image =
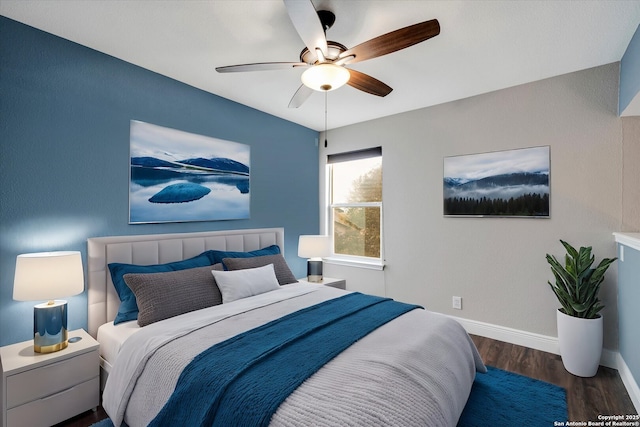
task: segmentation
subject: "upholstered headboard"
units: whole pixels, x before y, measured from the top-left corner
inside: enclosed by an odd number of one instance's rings
[[[244,251],[256,250],[276,243],[284,255],[284,228],[263,229],[231,230],[190,233],[99,237],[88,239],[88,332],[95,338],[99,326],[114,319],[118,309],[120,301],[113,285],[107,264],[115,262],[142,265],[161,264],[191,258],[207,250]]]

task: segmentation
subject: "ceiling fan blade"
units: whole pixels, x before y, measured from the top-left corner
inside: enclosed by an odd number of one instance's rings
[[[303,84],[298,89],[292,98],[287,108],[297,108],[301,106],[310,96],[314,90],[308,87]]]
[[[339,55],[339,59],[352,55],[354,55],[353,59],[346,62],[350,64],[381,56],[409,47],[433,37],[440,33],[440,29],[439,22],[435,19],[405,27],[385,34],[369,40],[347,50]]]
[[[323,26],[313,5],[310,0],[284,0],[285,5],[291,20],[298,33],[310,52],[312,61],[313,62],[317,61],[316,48],[319,48],[326,57],[328,52],[326,38]]]
[[[244,64],[228,66],[216,67],[216,71],[220,73],[238,72],[257,71],[263,71],[276,70],[300,67],[308,67],[308,64],[301,62],[269,62],[267,63],[258,63]]]
[[[386,96],[393,90],[391,87],[369,75],[349,68],[350,78],[347,84],[355,88],[368,93],[382,97]]]

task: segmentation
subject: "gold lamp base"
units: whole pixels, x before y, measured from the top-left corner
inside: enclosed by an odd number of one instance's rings
[[[38,346],[38,345],[34,343],[34,351],[38,353],[50,353],[62,350],[68,346],[68,341],[66,340],[63,342],[46,346]]]

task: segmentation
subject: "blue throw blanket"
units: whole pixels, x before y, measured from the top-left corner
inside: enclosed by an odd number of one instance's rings
[[[422,307],[397,302],[390,299],[356,293],[352,293],[298,311],[236,336],[213,346],[199,354],[182,372],[173,394],[149,426],[185,425],[192,426],[266,426],[281,403],[303,382],[341,352],[372,331],[406,312]]]

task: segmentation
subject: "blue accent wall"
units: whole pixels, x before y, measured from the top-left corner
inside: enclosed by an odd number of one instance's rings
[[[640,384],[640,330],[637,325],[640,325],[640,313],[637,308],[640,303],[640,251],[624,245],[624,262],[618,252],[618,305],[619,327],[619,351],[637,383]],[[619,252],[623,246],[618,244]]]
[[[98,236],[144,234],[284,226],[287,261],[298,278],[306,274],[306,261],[297,257],[297,239],[300,234],[317,234],[319,225],[318,163],[317,132],[192,87],[150,71],[6,18],[0,19],[0,346],[32,338],[33,303],[12,301],[16,255],[21,253],[62,250],[81,250],[86,267],[86,238]],[[249,220],[128,225],[129,134],[130,120],[138,120],[184,131],[251,145],[251,216]],[[69,329],[87,328],[87,299],[85,293],[69,298]]]
[[[621,61],[620,72],[619,107],[619,113],[620,115],[636,96],[640,96],[640,25],[639,25],[626,50]]]

